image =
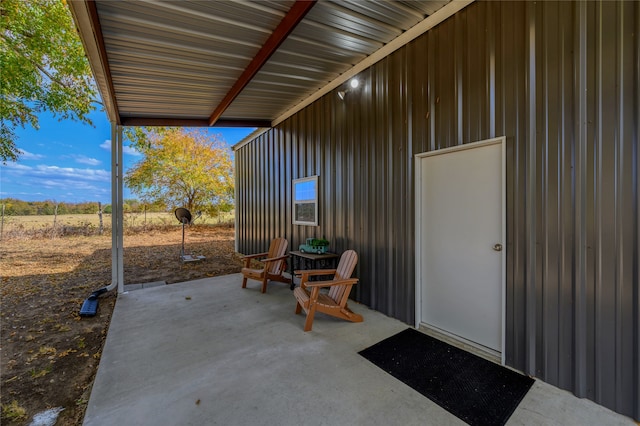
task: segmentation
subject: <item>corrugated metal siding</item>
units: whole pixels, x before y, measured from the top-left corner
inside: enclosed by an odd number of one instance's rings
[[[348,93],[343,102],[332,93],[235,152],[238,171],[238,250],[248,253],[266,248],[270,237],[285,236],[294,248],[309,236],[324,236],[333,242],[332,249],[340,252],[351,247],[360,253],[355,300],[411,324],[414,317],[414,154],[503,135],[507,136],[507,364],[636,419],[640,419],[640,292],[639,285],[640,241],[638,180],[640,117],[640,3],[628,2],[482,2],[474,4],[359,75],[363,87]],[[320,174],[320,227],[291,226],[291,179]]]

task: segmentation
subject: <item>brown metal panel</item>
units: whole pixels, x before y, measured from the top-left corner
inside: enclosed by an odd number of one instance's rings
[[[524,279],[525,283],[526,311],[525,318],[526,323],[525,334],[525,370],[530,374],[538,376],[540,372],[537,365],[541,348],[537,344],[541,337],[540,329],[541,317],[540,313],[541,301],[540,294],[541,286],[539,281],[540,273],[540,265],[537,261],[540,257],[539,244],[538,221],[541,217],[540,188],[538,184],[540,157],[537,137],[538,125],[538,87],[536,79],[540,74],[537,58],[539,42],[539,4],[534,2],[527,2],[525,16],[526,47],[525,52],[525,86],[527,95],[524,105],[526,119],[524,125],[526,129],[525,137],[522,142],[526,160],[526,168],[523,174],[526,183],[525,188],[525,205],[529,208],[525,209],[525,262],[526,274]]]
[[[500,54],[496,59],[496,105],[501,105],[501,114],[496,116],[496,135],[505,135],[507,139],[506,151],[507,235],[507,249],[506,330],[506,360],[508,364],[520,369],[524,369],[525,355],[525,335],[522,331],[525,327],[525,310],[520,308],[525,302],[524,286],[525,268],[525,252],[524,248],[525,234],[524,222],[525,212],[524,187],[525,153],[519,141],[524,139],[523,130],[524,110],[522,101],[525,97],[524,69],[525,33],[520,29],[525,27],[524,2],[504,2],[501,6],[497,24],[492,30],[496,32]]]
[[[237,151],[238,172],[252,176],[240,178],[238,211],[250,217],[238,221],[254,229],[237,231],[248,240],[237,242],[240,247],[258,244],[262,215],[281,225],[293,246],[308,236],[321,235],[333,241],[332,250],[355,249],[361,255],[356,275],[361,279],[352,296],[358,301],[410,324],[414,316],[414,154],[503,135],[507,138],[507,241],[506,364],[637,419],[640,395],[640,290],[638,286],[640,255],[638,164],[640,69],[640,4],[633,2],[477,2],[360,74],[362,86],[341,100],[334,91]],[[320,225],[316,228],[291,225],[291,179],[313,174],[320,175]],[[251,194],[258,190],[265,191],[264,181],[278,189],[267,198],[279,199],[277,192],[285,192],[286,201],[271,201]],[[269,225],[264,239],[273,237],[280,225]],[[269,157],[270,167],[257,165],[260,156]]]
[[[558,122],[557,132],[558,144],[558,203],[559,207],[558,218],[558,254],[554,257],[558,259],[558,341],[557,362],[558,368],[556,385],[565,389],[573,389],[574,373],[573,366],[575,359],[573,308],[574,304],[574,286],[575,278],[573,266],[575,253],[574,247],[575,213],[575,190],[574,181],[575,177],[574,162],[576,133],[571,121],[577,112],[573,100],[575,96],[575,76],[574,72],[575,56],[572,35],[576,20],[576,10],[570,2],[560,3],[557,15],[564,17],[559,23],[557,39],[560,47],[556,64],[559,83],[557,92],[547,94],[548,99],[559,99],[563,108],[554,113]],[[549,257],[555,256],[551,253]]]
[[[619,255],[617,262],[620,271],[617,277],[616,307],[618,306],[616,320],[616,340],[617,348],[614,361],[618,367],[615,372],[616,390],[616,411],[631,412],[637,420],[640,416],[640,334],[640,266],[640,214],[639,179],[640,151],[639,146],[640,122],[640,41],[637,36],[640,28],[640,7],[636,4],[624,3],[618,8],[617,19],[618,87],[619,97],[617,107],[619,114],[617,121],[617,141],[619,163],[617,168],[618,196],[616,200],[616,220],[618,240],[616,251]],[[631,374],[626,370],[630,365],[635,367],[635,372]],[[636,395],[627,399],[622,395]],[[635,234],[629,231],[635,228]]]
[[[540,37],[540,51],[544,53],[539,60],[540,80],[543,84],[538,84],[540,119],[540,127],[544,132],[540,141],[540,172],[542,179],[540,205],[541,218],[539,234],[544,242],[541,246],[540,275],[540,285],[543,298],[540,314],[541,319],[542,351],[539,369],[544,380],[556,383],[560,382],[560,371],[571,371],[568,365],[562,368],[560,363],[568,357],[558,356],[560,352],[567,351],[571,354],[571,346],[562,337],[569,323],[562,320],[562,308],[570,305],[570,286],[568,298],[562,300],[563,267],[568,268],[567,263],[571,253],[563,254],[563,237],[568,229],[572,228],[571,211],[563,215],[562,207],[571,208],[570,203],[563,207],[563,202],[570,193],[570,185],[563,194],[563,185],[570,183],[570,173],[567,180],[562,179],[563,169],[571,169],[571,164],[562,161],[570,158],[570,152],[565,155],[564,141],[570,141],[572,136],[562,134],[563,118],[571,114],[570,103],[562,100],[572,99],[571,86],[571,74],[567,75],[565,67],[556,65],[566,63],[565,55],[570,55],[571,45],[567,45],[572,29],[572,10],[566,7],[569,3],[553,3],[544,5],[542,12],[546,30]],[[570,374],[567,374],[564,383],[571,384]],[[572,282],[570,274],[566,283]],[[572,57],[568,57],[568,66]]]
[[[595,265],[594,288],[594,314],[597,319],[594,329],[595,398],[608,407],[615,403],[615,380],[607,379],[615,376],[616,367],[611,355],[616,352],[610,349],[616,347],[616,336],[615,323],[616,309],[610,309],[615,306],[616,275],[616,241],[617,237],[615,219],[616,190],[617,148],[615,143],[617,130],[617,99],[620,94],[616,91],[617,76],[615,72],[602,72],[597,81],[595,113],[598,121],[596,128],[597,136],[594,150],[598,153],[594,173],[595,182],[594,213],[595,222],[594,249]],[[609,46],[616,46],[616,31],[596,31],[595,60],[599,69],[617,62],[617,49],[610,49]],[[605,23],[615,22],[616,8],[602,7],[599,18]]]

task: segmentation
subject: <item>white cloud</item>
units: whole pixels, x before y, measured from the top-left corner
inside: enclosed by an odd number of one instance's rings
[[[63,194],[69,193],[74,194],[79,198],[75,201],[90,200],[99,200],[109,196],[111,175],[110,171],[102,169],[80,168],[52,166],[43,164],[35,166],[29,166],[13,163],[8,163],[0,168],[2,174],[3,192],[8,196],[20,198],[21,193],[33,196],[40,193],[46,198],[58,199]]]
[[[110,182],[110,172],[106,170],[83,168],[74,168],[43,165],[39,165],[31,169],[31,176],[38,177],[43,179],[48,178],[52,178],[55,180],[66,179],[89,180],[91,181]]]
[[[18,170],[22,170],[22,171],[26,170],[30,170],[34,167],[24,165],[22,164],[11,162],[7,162],[7,163],[2,165],[2,169]]]
[[[98,169],[66,167],[50,166],[42,164],[33,167],[14,163],[8,163],[2,167],[3,192],[15,194],[23,193],[34,194],[42,193],[43,190],[64,189],[71,192],[85,192],[101,194],[110,188],[111,174],[108,170]]]
[[[141,153],[135,149],[129,146],[123,146],[123,154],[135,156],[140,156],[143,154]],[[111,140],[105,140],[99,147],[108,151],[111,151]]]
[[[88,157],[84,155],[71,155],[71,156],[77,163],[84,164],[92,166],[96,166],[102,163],[101,162],[101,161],[97,159]]]
[[[20,158],[26,160],[39,160],[43,158],[44,158],[44,156],[40,154],[35,154],[22,149],[19,149],[20,154]]]
[[[140,156],[143,154],[130,146],[124,146],[123,149],[123,154],[135,156]]]

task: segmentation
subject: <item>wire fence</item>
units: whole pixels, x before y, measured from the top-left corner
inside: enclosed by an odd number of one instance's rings
[[[78,236],[111,235],[111,214],[105,213],[101,209],[95,214],[35,215],[21,216],[5,214],[4,204],[2,205],[0,223],[0,240],[8,240],[16,238],[28,239],[58,238],[68,236]],[[154,231],[165,231],[183,226],[176,218],[173,212],[143,212],[124,212],[124,234],[128,235]],[[235,216],[234,212],[222,213],[213,217],[204,215],[194,220],[192,226],[229,226],[234,224]]]

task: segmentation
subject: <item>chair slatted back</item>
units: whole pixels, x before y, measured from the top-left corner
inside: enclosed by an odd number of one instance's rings
[[[271,242],[267,257],[268,258],[272,258],[279,257],[285,255],[288,247],[288,241],[284,238],[276,238]],[[285,260],[280,260],[282,261],[275,262],[271,264],[268,273],[277,275],[279,274],[284,270]]]
[[[342,254],[336,270],[335,279],[350,279],[358,260],[358,254],[353,250],[347,250]],[[339,304],[345,295],[345,291],[351,286],[341,285],[331,287],[328,296]]]

